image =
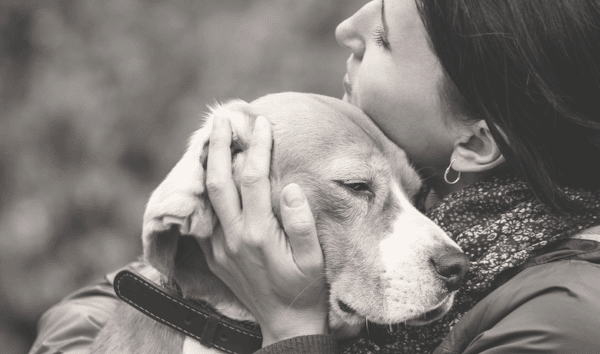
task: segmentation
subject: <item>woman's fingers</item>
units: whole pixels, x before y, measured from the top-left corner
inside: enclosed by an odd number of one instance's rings
[[[269,177],[271,157],[272,140],[270,124],[265,117],[259,116],[255,121],[252,138],[241,179],[241,191],[244,216],[246,219],[247,223],[259,222],[267,217],[272,215],[271,196],[271,189]]]
[[[231,156],[231,140],[232,134],[229,119],[217,116],[215,116],[209,143],[209,151],[207,159],[206,186],[211,204],[221,224],[226,230],[232,228],[238,222],[241,215],[240,201],[236,187],[232,177]]]
[[[299,186],[293,183],[288,185],[282,190],[280,208],[283,227],[292,249],[294,259],[300,271],[306,276],[311,278],[323,275],[323,268],[324,264],[322,252],[317,236],[315,222],[310,208],[308,202]]]
[[[212,205],[221,223],[221,227],[216,227],[211,238],[199,240],[209,266],[257,318],[263,331],[263,342],[268,344],[278,340],[304,334],[327,333],[327,294],[323,271],[322,253],[317,239],[314,220],[306,199],[297,185],[287,186],[282,193],[281,212],[286,235],[273,214],[271,201],[270,170],[272,139],[270,125],[262,116],[256,119],[250,148],[247,153],[241,184],[241,203],[231,173],[231,129],[228,121],[216,118],[211,137],[207,165],[207,188]]]

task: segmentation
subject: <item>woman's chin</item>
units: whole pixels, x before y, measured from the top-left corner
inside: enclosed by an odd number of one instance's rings
[[[342,99],[343,101],[353,105],[359,108],[360,108],[357,103],[353,97],[351,93],[350,94],[346,92],[343,97]]]

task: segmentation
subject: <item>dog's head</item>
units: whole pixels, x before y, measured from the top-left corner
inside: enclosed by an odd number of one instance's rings
[[[218,278],[211,274],[194,237],[210,235],[217,223],[205,190],[205,171],[208,141],[214,115],[229,117],[232,126],[233,174],[239,188],[237,177],[243,168],[255,116],[262,115],[271,121],[274,141],[271,166],[272,199],[275,213],[278,217],[280,191],[289,183],[296,183],[303,188],[313,212],[326,264],[326,277],[330,287],[330,321],[333,328],[344,328],[345,334],[354,334],[367,320],[383,324],[403,322],[422,324],[438,318],[447,312],[452,304],[455,286],[448,286],[449,278],[463,276],[466,271],[464,257],[455,243],[435,224],[415,209],[411,202],[421,185],[419,177],[411,167],[403,151],[390,141],[384,135],[361,110],[337,99],[312,94],[285,93],[265,96],[249,104],[242,101],[233,101],[213,108],[203,127],[193,135],[185,154],[151,196],[144,217],[143,233],[144,255],[151,264],[178,282],[185,297],[228,305],[238,301]],[[242,319],[251,318],[242,305],[237,313],[225,314]],[[461,260],[453,263],[448,258]]]

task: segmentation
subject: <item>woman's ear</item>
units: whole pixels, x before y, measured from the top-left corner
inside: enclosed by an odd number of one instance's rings
[[[492,136],[488,126],[484,119],[473,124],[464,126],[464,133],[455,141],[451,161],[454,161],[451,168],[459,172],[482,172],[490,170],[504,163],[505,159]]]

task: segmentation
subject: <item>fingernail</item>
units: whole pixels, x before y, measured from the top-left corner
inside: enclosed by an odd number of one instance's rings
[[[291,208],[296,208],[302,205],[305,201],[305,197],[301,189],[298,185],[294,184],[289,184],[285,191],[284,197],[284,201],[287,206]]]

